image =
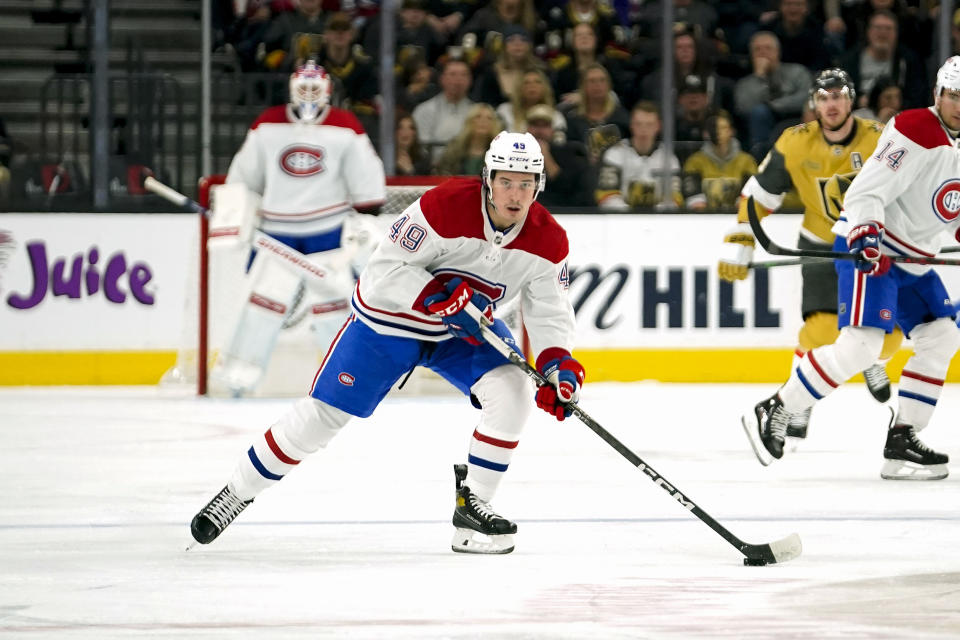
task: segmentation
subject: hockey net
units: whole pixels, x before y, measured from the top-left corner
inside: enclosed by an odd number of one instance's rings
[[[220,263],[216,254],[207,251],[207,220],[200,216],[198,249],[189,270],[191,282],[187,289],[191,293],[185,301],[183,328],[176,364],[164,374],[161,385],[192,386],[199,395],[229,395],[211,380],[210,371],[216,363],[220,348],[228,340],[246,293],[244,264]],[[323,356],[310,335],[309,324],[293,309],[280,335],[264,378],[252,395],[258,397],[296,396],[306,393]],[[392,220],[428,190],[446,178],[432,176],[388,177],[385,202],[377,219],[385,231]],[[214,175],[200,179],[197,201],[208,209],[217,186],[224,183],[226,175]],[[403,388],[408,393],[433,392],[438,385],[428,376],[417,374]]]

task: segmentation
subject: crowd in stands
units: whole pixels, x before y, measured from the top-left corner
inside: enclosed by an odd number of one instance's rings
[[[674,0],[673,59],[676,116],[674,158],[676,193],[664,198],[654,159],[664,152],[659,140],[661,87],[661,0],[399,0],[395,29],[396,174],[477,174],[487,142],[500,130],[533,131],[549,154],[547,198],[621,209],[672,200],[689,208],[731,206],[740,186],[785,128],[812,118],[808,103],[811,79],[820,69],[838,65],[850,73],[857,87],[857,114],[886,121],[901,109],[930,105],[933,74],[940,65],[933,48],[936,8],[918,0]],[[232,53],[243,71],[288,73],[309,58],[326,68],[337,84],[340,105],[375,123],[380,106],[379,69],[381,17],[377,0],[214,0],[215,45]],[[954,16],[953,50],[960,51],[960,11]]]

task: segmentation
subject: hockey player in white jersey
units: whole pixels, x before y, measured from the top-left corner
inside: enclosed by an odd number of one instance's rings
[[[783,455],[784,431],[790,414],[809,407],[877,358],[885,336],[898,324],[913,342],[914,353],[904,366],[898,392],[898,412],[892,417],[883,452],[885,461],[880,474],[885,479],[937,480],[947,477],[948,456],[929,449],[916,435],[929,422],[939,399],[950,361],[960,345],[954,307],[938,274],[927,265],[890,262],[889,255],[934,257],[940,249],[944,230],[960,237],[960,57],[950,57],[938,71],[933,107],[904,111],[887,124],[875,150],[847,192],[843,214],[833,229],[839,235],[834,249],[858,254],[858,261],[837,261],[841,334],[834,344],[808,351],[783,387],[741,418],[757,458],[766,465]]]
[[[353,313],[341,330],[316,375],[311,392],[253,443],[227,484],[193,519],[190,530],[198,543],[210,543],[263,490],[276,483],[311,453],[326,445],[352,417],[368,417],[398,380],[418,365],[431,368],[465,394],[480,411],[465,464],[455,465],[456,491],[453,551],[472,553],[507,553],[513,550],[516,524],[494,512],[490,503],[511,460],[532,402],[561,421],[570,414],[566,404],[577,401],[585,370],[570,354],[576,321],[568,298],[567,239],[565,232],[545,208],[534,201],[545,183],[543,157],[536,139],[527,133],[501,133],[489,144],[481,180],[454,178],[425,193],[396,219],[361,274],[352,302]],[[490,319],[497,308],[519,298],[538,368],[550,382],[533,392],[524,373],[483,340],[479,324],[465,309],[472,304]],[[384,473],[395,490],[406,462],[398,451],[396,466]],[[517,345],[503,321],[495,319],[492,329],[511,345]]]
[[[254,388],[266,368],[277,337],[296,302],[309,311],[313,338],[321,352],[326,348],[349,313],[349,300],[356,278],[370,252],[361,239],[371,238],[369,218],[356,212],[375,212],[385,199],[384,168],[361,124],[352,113],[330,105],[332,81],[325,70],[309,61],[290,76],[290,104],[270,107],[257,118],[229,168],[225,184],[214,197],[213,243],[233,236],[217,233],[218,214],[234,213],[238,208],[266,233],[303,254],[326,270],[325,279],[305,278],[264,252],[257,254],[249,271],[249,290],[235,327],[211,375],[238,396]],[[234,228],[230,219],[224,228]]]

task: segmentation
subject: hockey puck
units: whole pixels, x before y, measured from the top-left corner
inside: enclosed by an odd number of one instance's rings
[[[761,558],[755,558],[745,557],[742,563],[746,566],[765,566],[767,563],[767,561]]]

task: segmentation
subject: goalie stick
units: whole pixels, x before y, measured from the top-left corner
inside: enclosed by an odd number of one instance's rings
[[[772,255],[794,256],[802,258],[825,258],[837,260],[851,260],[856,261],[860,259],[859,254],[825,250],[788,248],[777,244],[765,233],[760,222],[753,196],[749,196],[747,204],[747,213],[750,225],[758,243],[766,252]],[[960,260],[956,259],[935,258],[898,255],[886,255],[892,262],[925,265],[960,266]],[[947,248],[948,253],[953,248]]]
[[[795,532],[780,540],[765,544],[751,544],[742,541],[704,511],[695,503],[604,428],[574,402],[567,405],[575,416],[615,450],[641,471],[653,482],[664,490],[683,507],[691,512],[744,555],[744,565],[761,565],[785,562],[796,558],[803,552],[800,537]],[[468,304],[465,308],[471,317],[479,322],[485,340],[513,364],[518,367],[538,385],[551,384],[542,375],[500,337],[489,328],[490,322],[477,307]]]
[[[254,230],[252,237],[252,246],[258,250],[262,250],[268,252],[281,261],[287,263],[299,273],[312,280],[323,280],[327,274],[327,269],[319,265],[300,252],[280,242],[259,230]],[[188,208],[200,214],[205,218],[210,218],[210,211],[197,202],[148,175],[144,181],[144,187],[148,190],[175,204]]]

